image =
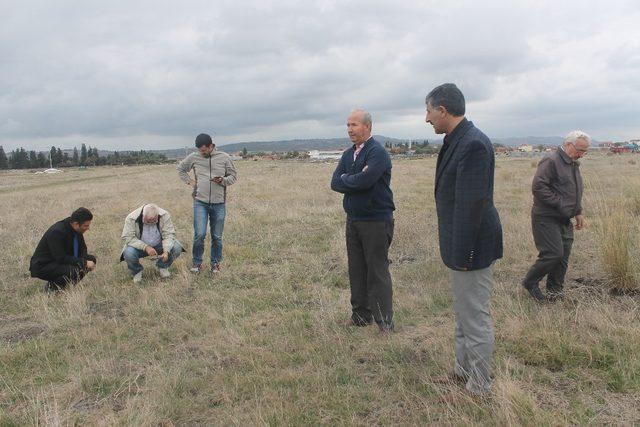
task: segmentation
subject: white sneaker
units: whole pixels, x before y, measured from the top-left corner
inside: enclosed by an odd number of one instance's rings
[[[136,283],[140,283],[142,280],[142,271],[139,272],[133,276],[133,282]]]
[[[167,268],[158,268],[158,272],[159,272],[161,278],[168,278],[172,275],[171,274]]]

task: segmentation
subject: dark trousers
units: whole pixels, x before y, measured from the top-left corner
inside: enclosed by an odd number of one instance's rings
[[[355,221],[347,220],[346,227],[346,242],[351,293],[352,319],[356,325],[366,325],[375,320],[380,327],[393,327],[392,284],[389,268],[388,252],[393,236],[394,225],[393,221]]]
[[[64,289],[69,284],[76,284],[84,277],[85,273],[83,269],[80,269],[75,266],[51,263],[39,268],[37,276],[40,279],[48,281],[48,290],[57,290]]]
[[[523,285],[527,288],[537,287],[544,276],[547,276],[547,290],[551,292],[562,292],[570,254],[574,238],[573,233],[573,226],[569,218],[565,220],[550,217],[532,216],[532,231],[536,247],[539,252],[538,258],[524,278]]]

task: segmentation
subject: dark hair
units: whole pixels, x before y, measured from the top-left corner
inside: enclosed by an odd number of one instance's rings
[[[198,149],[199,148],[203,146],[209,146],[213,144],[213,142],[211,136],[207,134],[203,133],[197,136],[195,140],[195,145]]]
[[[465,101],[464,96],[454,83],[445,83],[434,88],[426,97],[425,102],[435,108],[442,106],[446,109],[447,112],[454,116],[463,116],[465,113]]]
[[[72,222],[76,222],[80,224],[81,224],[87,221],[91,221],[93,219],[93,215],[87,208],[81,207],[80,207],[73,212],[70,217],[70,221]]]

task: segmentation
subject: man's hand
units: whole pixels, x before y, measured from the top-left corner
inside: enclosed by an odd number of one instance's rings
[[[197,184],[196,181],[192,180],[191,180],[186,184],[188,185],[195,189]]]
[[[156,251],[153,247],[149,246],[148,245],[145,249],[145,253],[146,252],[148,256],[154,256],[158,255]]]
[[[586,222],[583,215],[576,215],[575,218],[576,222],[575,226],[576,230],[581,230],[585,228],[586,226]]]
[[[161,258],[164,263],[168,262],[169,257],[169,253],[168,252],[164,252],[161,256]]]
[[[212,178],[212,181],[218,184],[222,184],[223,181],[223,177],[219,176]]]
[[[366,172],[368,169],[368,165],[365,165],[363,169],[362,168],[362,172]]]
[[[93,261],[87,260],[86,262],[86,266],[87,270],[92,271],[94,271],[96,267],[96,265]]]

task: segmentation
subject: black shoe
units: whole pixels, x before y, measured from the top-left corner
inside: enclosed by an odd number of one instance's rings
[[[357,315],[353,315],[345,322],[345,326],[365,327],[370,325],[373,323],[373,319],[363,319],[361,316]]]
[[[388,323],[384,322],[386,323],[382,323],[378,324],[380,334],[385,335],[390,334],[394,332],[395,327],[393,322]]]
[[[546,296],[542,293],[538,286],[529,287],[525,286],[524,287],[534,300],[539,303],[544,303],[548,302],[548,300]]]
[[[561,290],[548,290],[548,301],[551,302],[555,302],[559,300],[563,300],[564,298],[564,292]]]
[[[48,282],[44,285],[43,290],[46,293],[54,293],[59,291],[63,289],[56,284],[52,282]]]

